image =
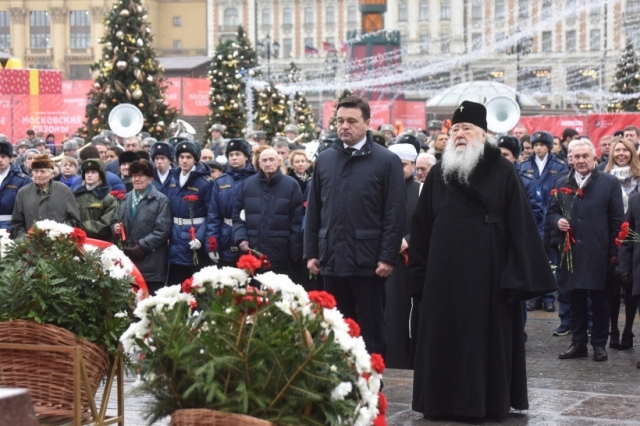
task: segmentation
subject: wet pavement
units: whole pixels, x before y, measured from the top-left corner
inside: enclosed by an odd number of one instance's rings
[[[424,420],[421,414],[411,411],[413,371],[387,369],[384,375],[385,386],[384,391],[389,401],[387,420],[389,426],[412,425],[447,425],[480,424],[487,425],[498,424],[512,426],[531,425],[584,426],[620,425],[640,425],[640,370],[635,367],[640,358],[640,326],[637,316],[633,334],[637,336],[634,349],[619,351],[608,349],[609,360],[605,362],[593,362],[591,346],[590,357],[573,360],[558,360],[558,354],[570,346],[571,336],[552,337],[552,332],[559,324],[556,314],[535,311],[529,313],[526,330],[529,337],[527,345],[527,362],[530,410],[520,412],[512,412],[507,418],[499,420],[486,420],[469,423],[451,420],[433,421]],[[126,378],[125,383],[125,425],[130,426],[141,426],[147,424],[143,416],[148,400],[147,396],[130,393],[133,378]],[[109,412],[115,412],[116,402],[112,394]],[[156,425],[169,425],[167,418]],[[625,321],[621,313],[620,325]]]

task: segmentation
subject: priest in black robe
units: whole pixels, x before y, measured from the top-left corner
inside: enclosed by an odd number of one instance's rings
[[[524,189],[513,165],[502,157],[494,137],[487,134],[486,108],[481,104],[466,101],[454,112],[450,137],[441,161],[435,165],[427,177],[412,220],[409,265],[414,294],[420,299],[420,313],[414,375],[412,408],[427,417],[454,416],[481,418],[490,415],[504,416],[512,409],[528,409],[522,301],[556,290],[555,281]]]

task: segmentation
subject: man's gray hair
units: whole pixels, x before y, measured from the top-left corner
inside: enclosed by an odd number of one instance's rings
[[[129,140],[136,140],[139,145],[141,145],[141,138],[140,138],[137,136],[130,136],[125,139],[125,143]]]
[[[588,146],[590,149],[594,158],[596,155],[596,150],[592,142],[587,138],[582,137],[584,138],[576,139],[573,140],[569,143],[568,148],[569,150],[574,151],[576,147],[581,146]]]
[[[437,160],[435,156],[431,154],[427,153],[420,153],[417,158],[416,161],[423,158],[426,158],[430,165],[432,166],[436,164]]]
[[[273,148],[287,148],[289,151],[289,143],[285,141],[278,141],[273,144]]]

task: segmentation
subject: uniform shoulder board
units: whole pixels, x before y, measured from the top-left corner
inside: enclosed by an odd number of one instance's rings
[[[28,178],[28,176],[24,173],[18,173],[17,176],[19,176],[21,178]]]
[[[558,159],[556,156],[556,161],[559,163],[564,165],[565,163],[565,161],[561,159]]]
[[[227,185],[222,185],[217,188],[221,189],[227,189],[232,187],[232,185],[230,184],[225,184]]]
[[[214,179],[210,176],[205,176],[204,179],[208,182],[214,181],[212,180]]]
[[[534,170],[532,169],[527,169],[526,172],[529,173],[534,173]]]
[[[195,192],[199,192],[199,188],[195,187],[193,187],[189,186],[188,188],[187,186],[187,189]]]
[[[556,170],[551,169],[550,171],[549,169],[549,173],[552,174],[556,174],[559,172]]]

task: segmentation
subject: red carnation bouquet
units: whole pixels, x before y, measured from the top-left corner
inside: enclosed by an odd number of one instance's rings
[[[194,213],[194,203],[198,201],[198,196],[192,194],[190,195],[186,195],[181,198],[189,204],[189,213],[191,222],[191,226],[189,230],[189,233],[191,241],[196,240],[194,224],[193,225]],[[198,265],[198,259],[197,250],[193,248],[193,261],[194,265]]]
[[[623,222],[621,228],[620,232],[615,240],[616,246],[621,246],[625,242],[640,242],[640,234],[631,229],[628,222]]]
[[[555,196],[558,201],[563,218],[570,222],[572,208],[577,198],[583,196],[583,191],[578,187],[574,192],[571,188],[563,187],[563,188],[551,190],[551,196]],[[573,272],[572,251],[571,244],[576,242],[573,236],[571,227],[565,234],[565,237],[561,249],[562,255],[560,263],[560,267],[565,261],[567,266],[568,271]]]
[[[266,255],[261,253],[256,250],[250,249],[250,253],[240,256],[240,257],[237,263],[237,267],[246,270],[252,277],[257,269],[262,269],[267,270],[271,268],[271,264]]]
[[[126,191],[124,190],[111,190],[110,193],[110,195],[120,201],[124,200],[124,199],[126,195]]]

